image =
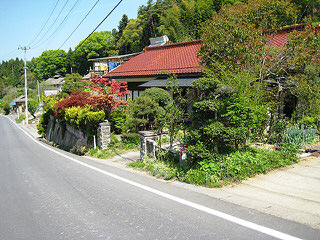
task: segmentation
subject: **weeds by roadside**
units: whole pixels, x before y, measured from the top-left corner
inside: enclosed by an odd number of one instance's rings
[[[296,163],[299,160],[297,156],[298,150],[291,145],[285,145],[278,151],[264,149],[250,148],[246,148],[227,155],[218,155],[209,160],[204,160],[192,165],[191,164],[183,167],[180,166],[179,162],[168,159],[158,160],[147,158],[137,162],[131,163],[128,166],[146,171],[158,178],[162,178],[166,180],[176,179],[187,183],[211,187],[219,187],[251,177],[255,175],[263,173],[264,174],[274,169],[282,167]]]
[[[139,149],[140,143],[139,139],[135,136],[127,136],[120,141],[120,140],[115,137],[115,135],[111,135],[111,141],[108,149],[102,149],[98,148],[94,149],[90,149],[87,153],[87,155],[98,158],[103,159],[109,159],[117,155],[122,154],[128,151],[135,151]]]

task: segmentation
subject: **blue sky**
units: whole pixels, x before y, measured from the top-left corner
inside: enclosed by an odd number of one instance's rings
[[[40,56],[43,51],[47,50],[58,49],[80,22],[91,8],[98,0],[0,0],[0,7],[1,11],[0,18],[0,62],[6,60],[13,58],[23,58],[23,51],[17,50],[19,46],[31,46],[31,48],[27,53],[27,60]],[[69,47],[73,48],[82,40],[86,38],[119,1],[120,0],[100,0],[90,14],[65,44],[60,48],[68,51]],[[147,4],[147,0],[124,0],[96,31],[100,31],[111,30],[118,27],[119,22],[123,14],[127,14],[129,19],[137,17],[137,13],[139,6]],[[75,7],[60,28],[57,28],[75,3]],[[56,3],[56,7],[46,25],[44,25],[53,9]],[[56,23],[49,30],[49,28],[57,17]],[[40,33],[38,38],[32,43],[37,34]],[[57,18],[60,11],[61,15]],[[39,32],[44,26],[43,31]],[[57,29],[55,34],[52,33]],[[50,34],[53,37],[49,38]]]

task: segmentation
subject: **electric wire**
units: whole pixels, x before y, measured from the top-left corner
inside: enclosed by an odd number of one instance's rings
[[[43,40],[43,39],[51,29],[54,25],[60,16],[62,12],[66,6],[69,1],[70,0],[67,0],[63,6],[55,19],[51,25],[44,34],[41,39],[37,41],[34,45],[36,45]]]
[[[58,49],[59,50],[60,50],[62,46],[66,43],[73,34],[79,27],[91,12],[100,0],[97,0],[96,2],[85,16],[77,26],[68,37],[60,46]]]
[[[14,50],[1,56],[1,59],[6,58],[4,57],[10,56],[14,53],[18,52],[20,50],[17,49],[15,50]]]
[[[298,22],[297,23],[298,25],[299,23],[302,19],[303,16],[309,5],[311,0],[309,0],[303,12],[302,13],[300,18]]]
[[[74,52],[81,47],[84,43],[96,30],[111,14],[120,4],[123,0],[120,0],[114,7],[104,18],[87,37],[75,48]]]
[[[36,46],[33,46],[32,49],[38,48],[39,47],[45,43],[59,30],[62,25],[66,20],[67,18],[78,3],[81,0],[77,0],[67,14],[59,25],[55,30],[45,41],[41,43]]]
[[[55,10],[56,7],[59,2],[59,0],[57,0],[56,5],[55,3],[54,7],[49,16],[47,19],[39,32],[36,36],[31,42],[31,43],[28,44],[29,47],[39,36],[48,22],[52,15]]]

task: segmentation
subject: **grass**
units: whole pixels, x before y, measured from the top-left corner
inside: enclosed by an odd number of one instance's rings
[[[128,142],[130,143],[125,143],[118,141],[114,141],[116,142],[111,142],[110,146],[109,144],[109,149],[102,149],[98,148],[94,149],[90,149],[87,153],[87,155],[98,158],[103,159],[109,159],[114,157],[120,154],[122,154],[129,151],[134,151],[138,150],[140,145],[137,145],[139,144]]]
[[[209,187],[219,187],[243,180],[261,173],[265,174],[271,170],[293,164],[299,161],[296,148],[289,146],[283,146],[281,151],[277,151],[265,149],[248,148],[226,155],[221,155],[213,159],[200,161],[195,164],[182,167],[177,162],[170,159],[158,160],[147,158],[140,161],[128,164],[131,167],[139,169],[148,172],[158,178],[162,178],[166,180],[177,180],[188,183],[198,185]]]
[[[21,123],[24,119],[25,121],[25,115],[24,114],[20,114],[19,116],[20,117],[15,119],[16,123]]]

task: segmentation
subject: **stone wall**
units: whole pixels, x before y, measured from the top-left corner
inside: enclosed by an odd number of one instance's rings
[[[46,132],[46,138],[48,141],[52,141],[60,145],[74,147],[91,145],[93,144],[88,143],[88,139],[85,136],[80,130],[76,129],[69,125],[61,122],[60,120],[56,119],[55,120],[53,116],[50,116],[50,118]]]
[[[51,115],[46,132],[46,138],[48,141],[52,141],[60,145],[63,145],[73,147],[88,146],[93,147],[93,142],[89,142],[87,138],[82,131],[60,121],[60,120],[56,119]],[[103,149],[107,149],[108,145],[111,140],[111,128],[110,124],[107,120],[104,122],[99,124],[99,128],[97,130],[97,146]]]

